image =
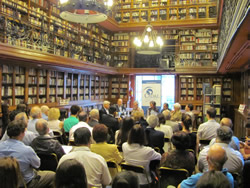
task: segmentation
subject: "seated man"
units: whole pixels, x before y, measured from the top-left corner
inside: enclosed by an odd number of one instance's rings
[[[37,137],[37,134],[26,129],[25,130],[25,134],[23,140],[22,138],[22,142],[26,145],[29,146],[33,140],[33,139]],[[25,122],[26,127],[27,129],[28,119],[28,118],[25,112],[20,112],[22,113],[18,113],[14,118],[16,120],[21,120]],[[1,140],[1,141],[5,141],[5,140],[9,139],[9,135],[8,137],[6,130],[5,132]]]
[[[21,140],[22,140],[25,134],[26,125],[25,125],[24,121],[17,120],[13,120],[15,121],[10,122],[7,128],[7,133],[10,138],[10,139],[0,143],[0,158],[2,157],[11,156],[15,158],[16,158],[19,163],[21,172],[25,182],[28,188],[41,187],[49,187],[53,188],[54,186],[54,181],[53,183],[55,173],[54,172],[46,171],[36,171],[35,169],[39,168],[40,166],[40,160],[39,158],[34,151],[30,146],[26,146]]]
[[[99,124],[99,113],[98,109],[92,109],[89,114],[90,118],[90,121],[89,119],[88,123],[90,127],[94,127],[95,125]]]
[[[240,143],[239,139],[235,136],[232,136],[232,139],[229,145],[234,149],[238,151],[240,151]],[[227,126],[231,128],[231,130],[233,126],[232,122],[230,118],[222,118],[222,120],[220,122],[220,126]],[[210,144],[210,146],[214,144],[216,139],[215,138],[211,140],[209,146]]]
[[[60,164],[66,160],[71,159],[75,159],[83,165],[86,172],[88,184],[89,187],[93,186],[96,187],[100,187],[104,186],[109,185],[112,179],[111,178],[105,159],[101,156],[97,154],[90,151],[90,142],[91,134],[88,128],[83,127],[78,129],[74,132],[74,138],[76,146],[70,153],[63,156],[60,160],[58,166],[60,166]]]
[[[232,175],[228,172],[227,173],[227,169],[223,169],[223,166],[227,160],[227,154],[223,147],[217,144],[212,145],[209,150],[206,158],[208,165],[208,170],[211,171],[222,171],[225,175],[229,181],[232,188],[234,187],[234,180]],[[184,180],[179,184],[178,188],[191,188],[195,187],[196,184],[203,174],[204,173],[197,173]]]
[[[48,134],[49,132],[48,123],[47,121],[43,119],[39,119],[36,123],[36,129],[39,134],[39,136],[34,139],[31,144],[31,146],[37,154],[38,153],[54,153],[56,154],[58,159],[60,159],[65,153],[60,143]]]
[[[31,108],[30,115],[33,118],[29,120],[28,123],[27,129],[30,131],[34,132],[38,137],[38,132],[37,132],[35,127],[36,127],[35,125],[38,119],[42,118],[42,114],[41,110],[39,106],[35,106]]]
[[[157,116],[155,115],[150,115],[147,119],[147,121],[149,125],[145,130],[145,133],[148,144],[147,145],[153,148],[158,147],[160,149],[160,153],[164,153],[163,149],[164,145],[164,133],[160,131],[155,130],[155,127],[159,124],[159,120]]]
[[[244,162],[243,158],[240,152],[235,150],[229,146],[233,134],[231,129],[230,128],[226,126],[223,126],[218,129],[217,130],[216,145],[219,145],[225,149],[228,159],[226,163],[224,164],[224,168],[227,168],[229,172],[234,173],[241,173],[241,172],[243,168]],[[198,160],[198,167],[201,172],[203,172],[207,171],[209,167],[206,159],[208,154],[209,148],[210,147],[206,147],[200,152]]]
[[[69,118],[67,118],[64,122],[64,128],[65,132],[69,132],[71,128],[79,122],[79,119],[78,121],[77,116],[80,110],[80,107],[77,105],[72,105],[70,109],[71,114]]]
[[[99,110],[99,114],[100,122],[102,122],[102,116],[105,114],[109,114],[110,102],[108,101],[104,101],[103,103],[103,107]]]
[[[167,110],[165,110],[161,113],[164,115],[166,122],[165,120],[165,125],[168,126],[172,127],[173,133],[180,131],[181,126],[179,126],[178,122],[175,122],[170,120],[171,118],[171,112]]]
[[[192,125],[194,123],[195,117],[193,111],[192,113],[193,107],[193,105],[192,104],[188,104],[185,106],[185,110],[186,112],[185,113],[189,115],[190,115],[190,116],[192,120]]]
[[[120,113],[126,112],[126,109],[123,105],[123,101],[121,98],[117,100],[117,104],[115,105],[116,107],[116,111],[118,112],[122,112]]]

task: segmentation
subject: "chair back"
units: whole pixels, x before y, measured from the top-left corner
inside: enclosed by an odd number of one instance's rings
[[[107,165],[109,169],[110,174],[112,178],[112,179],[116,176],[119,171],[118,167],[116,163],[112,161],[107,161]]]
[[[201,144],[205,145],[209,145],[209,144],[211,140],[208,140],[202,139],[198,142]]]
[[[160,186],[161,188],[165,188],[170,185],[176,186],[177,187],[181,182],[183,180],[187,178],[189,173],[188,172],[186,169],[176,169],[165,167],[160,167]]]
[[[62,133],[61,133],[58,131],[53,131],[54,137],[53,138],[57,140],[62,144],[64,144],[63,137],[62,138]]]
[[[41,161],[40,170],[45,170],[56,171],[56,170],[58,163],[58,159],[56,154],[54,153],[39,153],[37,154]]]

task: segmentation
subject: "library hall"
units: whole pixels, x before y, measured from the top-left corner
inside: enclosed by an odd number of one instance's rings
[[[250,33],[250,0],[0,0],[0,187],[9,188],[154,188],[250,188]]]

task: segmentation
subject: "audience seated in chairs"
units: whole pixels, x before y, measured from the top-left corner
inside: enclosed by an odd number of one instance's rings
[[[22,142],[26,145],[29,146],[33,140],[33,139],[37,137],[37,136],[38,135],[33,132],[26,129],[25,130],[25,134],[23,140],[22,138]],[[18,113],[15,117],[15,120],[19,120],[24,121],[24,122],[26,126],[27,129],[28,119],[28,118],[25,112],[20,112],[22,113]],[[1,140],[1,141],[5,141],[5,140],[9,139],[9,135],[8,137],[7,132],[6,130],[5,132]]]
[[[120,129],[116,131],[115,136],[115,144],[119,146],[122,146],[123,143],[127,142],[128,136],[129,131],[130,131],[134,124],[134,123],[133,119],[129,117],[125,117],[122,121],[122,124]]]
[[[56,131],[62,134],[63,133],[62,128],[63,130],[63,121],[62,123],[59,119],[60,115],[60,110],[57,108],[51,108],[50,110],[49,108],[48,117],[48,125],[49,129],[53,130],[51,131]]]
[[[31,144],[31,146],[34,150],[36,153],[47,154],[55,153],[58,159],[59,159],[65,154],[63,149],[60,143],[48,134],[49,130],[47,121],[43,119],[39,119],[36,123],[36,129],[39,134],[39,136],[34,139]]]
[[[162,164],[161,166],[178,169],[185,169],[189,172],[189,176],[192,175],[193,172],[195,168],[195,161],[194,154],[191,152],[187,151],[187,150],[189,147],[190,138],[188,134],[182,131],[179,131],[172,136],[171,141],[173,145],[174,145],[176,149],[168,153],[164,153],[162,157],[163,157],[161,162]]]
[[[229,181],[226,176],[222,172],[218,171],[216,171],[212,170],[204,173],[199,180],[196,185],[196,188],[231,188],[230,182]]]
[[[83,128],[78,128],[74,133],[74,140],[76,145],[71,152],[63,156],[60,160],[58,166],[60,167],[61,164],[66,160],[71,159],[75,159],[83,165],[86,171],[88,186],[100,187],[105,186],[110,184],[112,179],[111,178],[105,159],[101,156],[97,154],[90,151],[91,138],[91,134],[88,128],[82,127]]]
[[[15,158],[11,157],[3,157],[5,158],[0,158],[0,187],[7,188],[17,188],[23,184],[22,179],[23,181],[21,174],[19,164]]]
[[[99,125],[95,125],[92,132],[93,138],[96,143],[97,144],[91,144],[91,151],[100,155],[107,161],[114,161],[117,165],[122,162],[122,157],[119,152],[117,148],[117,145],[107,143],[108,129],[106,125],[102,124],[97,124]]]
[[[139,165],[143,166],[148,174],[150,174],[150,170],[149,167],[150,161],[155,160],[159,160],[161,159],[161,155],[152,149],[152,148],[144,146],[145,142],[145,136],[144,129],[138,124],[137,124],[132,127],[128,137],[128,142],[125,142],[122,146],[124,158],[127,163],[133,165]],[[139,179],[139,183],[140,185],[144,185],[148,183],[146,176],[142,174],[138,174]],[[149,177],[149,181],[151,184],[152,180],[151,177]]]
[[[208,152],[206,160],[207,160],[208,164],[208,170],[211,171],[222,171],[222,173],[226,176],[229,181],[232,188],[234,187],[234,180],[232,174],[227,171],[227,169],[223,169],[223,166],[227,160],[227,154],[224,148],[221,146],[217,144],[213,144],[215,145],[211,146]],[[191,188],[195,187],[196,184],[203,174],[204,173],[198,173],[196,174],[195,174],[185,180],[184,180],[179,184],[178,188]]]
[[[15,120],[11,122],[10,122],[7,128],[7,133],[10,138],[9,139],[5,141],[0,143],[0,158],[2,157],[11,156],[16,158],[19,163],[21,172],[25,182],[26,183],[28,188],[35,187],[53,187],[54,172],[48,171],[37,171],[34,169],[38,169],[40,165],[40,160],[39,158],[31,147],[29,146],[24,145],[21,141],[23,138],[25,134],[26,125],[24,121],[19,121]]]
[[[138,178],[136,174],[134,172],[130,171],[124,171],[119,173],[118,173],[114,179],[113,180],[112,184],[112,188],[138,188],[140,187],[139,184]]]
[[[84,168],[82,164],[76,160],[74,159],[68,159],[61,163],[56,172],[55,181],[55,188],[86,188],[88,187],[86,173]]]
[[[145,130],[146,140],[147,141],[147,145],[153,148],[159,148],[161,154],[164,153],[163,146],[164,148],[164,133],[160,131],[155,130],[155,127],[159,124],[159,120],[157,116],[155,115],[150,115],[147,119],[147,121],[149,125]]]

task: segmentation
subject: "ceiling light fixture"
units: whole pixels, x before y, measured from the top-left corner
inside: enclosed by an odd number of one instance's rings
[[[60,0],[60,11],[61,9],[60,17],[65,20],[72,22],[79,23],[97,23],[102,22],[106,20],[113,4],[113,0]]]
[[[137,52],[138,54],[151,55],[156,55],[161,54],[161,48],[163,45],[163,41],[161,37],[159,36],[157,36],[157,31],[153,30],[153,29],[152,25],[148,24],[145,28],[143,32],[141,37],[135,37],[133,42],[136,47]]]

